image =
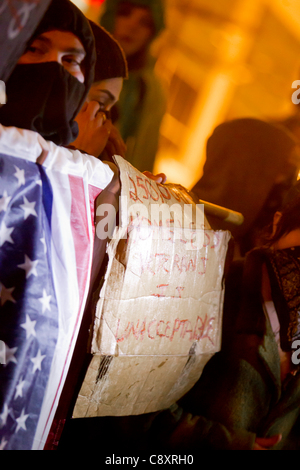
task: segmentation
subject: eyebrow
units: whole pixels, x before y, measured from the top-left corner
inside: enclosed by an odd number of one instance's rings
[[[112,93],[107,90],[103,89],[102,89],[98,91],[102,92],[100,93],[104,93],[108,95],[111,100],[115,100],[116,98]]]
[[[77,48],[73,47],[75,48],[66,48],[68,49],[64,50],[64,53],[68,53],[73,54],[80,55],[84,57],[86,56],[86,52],[85,52],[84,48]],[[33,44],[33,42],[37,40],[41,41],[50,46],[54,44],[52,42],[50,39],[45,37],[41,35],[42,36],[36,36],[38,37],[34,38],[29,47]]]

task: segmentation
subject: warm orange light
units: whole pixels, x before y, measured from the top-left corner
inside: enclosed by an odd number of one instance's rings
[[[105,2],[105,0],[84,0],[85,2],[86,3],[91,6],[99,6]]]

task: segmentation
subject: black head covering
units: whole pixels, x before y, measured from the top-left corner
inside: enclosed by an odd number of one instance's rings
[[[51,4],[49,8],[30,41],[30,43],[38,36],[47,31],[56,30],[68,31],[71,32],[79,38],[83,45],[86,53],[84,64],[85,70],[85,85],[88,92],[94,80],[94,68],[96,60],[94,36],[93,36],[89,22],[82,12],[69,0],[52,0]],[[79,106],[80,109],[86,97],[86,95]]]
[[[96,52],[97,58],[95,68],[95,73],[94,82],[98,82],[107,79],[119,77],[126,78],[128,77],[127,62],[124,53],[119,43],[102,27],[90,20],[90,25],[92,29],[95,39]]]
[[[241,227],[227,227],[236,236],[245,234],[257,218],[275,184],[278,174],[287,173],[289,166],[288,162],[292,152],[296,150],[296,140],[289,132],[284,129],[258,119],[243,118],[223,123],[216,128],[207,143],[207,157],[202,178],[197,183],[192,190],[200,199],[240,212],[244,215],[245,221]],[[291,168],[291,178],[296,171]]]
[[[53,0],[42,21],[29,42],[29,44],[42,33],[53,30],[59,30],[71,32],[81,40],[86,53],[84,64],[85,81],[83,85],[59,64],[55,62],[32,64],[21,64],[17,65],[6,85],[7,99],[7,104],[0,109],[0,123],[6,126],[13,126],[38,132],[45,138],[54,142],[59,145],[67,145],[78,136],[78,126],[74,120],[85,100],[94,78],[95,53],[94,38],[88,21],[79,9],[68,0]]]

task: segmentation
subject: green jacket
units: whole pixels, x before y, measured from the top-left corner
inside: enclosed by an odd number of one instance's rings
[[[155,74],[155,61],[149,52],[150,44],[162,31],[165,27],[165,8],[163,0],[131,0],[129,2],[141,7],[146,7],[150,9],[154,21],[155,31],[145,51],[145,66],[137,70],[129,70],[128,80],[124,80],[124,84],[117,107],[119,118],[116,123],[121,135],[127,146],[126,159],[136,168],[141,171],[152,171],[157,153],[160,135],[160,127],[166,110],[167,100],[166,88],[159,77]],[[102,26],[112,34],[114,31],[115,20],[119,5],[125,0],[106,0],[105,5],[105,10],[100,21]]]
[[[141,171],[153,171],[153,168],[158,148],[160,132],[160,128],[164,114],[166,110],[166,95],[161,82],[154,73],[153,66],[150,62],[147,67],[141,70],[129,73],[128,80],[125,80],[118,105],[120,117],[116,124],[127,146],[126,160],[130,162],[133,166]]]

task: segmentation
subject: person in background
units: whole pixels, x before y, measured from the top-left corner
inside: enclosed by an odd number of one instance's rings
[[[159,131],[161,123],[166,107],[165,93],[161,83],[154,71],[155,62],[149,51],[152,42],[165,27],[164,16],[164,9],[162,0],[108,0],[104,3],[106,9],[101,19],[101,25],[115,37],[123,49],[128,63],[129,77],[124,83],[118,106],[114,107],[114,111],[117,111],[116,124],[127,147],[126,158],[133,166],[141,171],[152,171],[158,147]]]
[[[112,155],[118,155],[125,157],[126,150],[126,146],[117,128],[112,124],[110,110],[118,102],[123,85],[124,80],[128,78],[128,72],[126,59],[122,49],[116,40],[103,28],[92,21],[89,21],[95,38],[97,59],[96,61],[94,82],[92,85],[85,103],[76,118],[79,128],[79,134],[76,140],[72,143],[72,147],[84,150],[87,153],[106,161],[112,161]]]
[[[223,123],[216,128],[208,140],[203,175],[193,188],[192,191],[198,198],[242,213],[244,217],[244,223],[239,227],[233,227],[225,222],[212,218],[208,218],[212,228],[222,230],[229,230],[235,239],[237,250],[237,256],[243,256],[251,249],[260,244],[260,233],[263,228],[272,221],[274,212],[281,206],[284,196],[291,186],[296,182],[300,164],[298,142],[292,134],[281,127],[254,118],[243,118]]]
[[[152,431],[151,445],[165,452],[200,452],[204,450],[265,450],[269,449],[290,450],[299,450],[300,378],[300,318],[299,314],[300,308],[300,182],[297,182],[288,192],[280,209],[274,214],[273,221],[265,232],[265,244],[250,251],[244,260],[241,295],[241,300],[237,309],[235,326],[225,346],[209,361],[196,385],[171,409],[159,415]],[[234,295],[237,289],[233,287]]]
[[[121,47],[115,39],[102,27],[91,21],[89,21],[95,38],[96,52],[97,56],[94,81],[84,105],[76,118],[79,128],[78,136],[71,146],[89,154],[96,156],[102,160],[113,162],[112,155],[120,155],[124,157],[125,145],[118,131],[110,120],[110,109],[118,100],[123,84],[123,80],[127,78],[127,62]],[[91,355],[87,353],[88,349],[89,334],[93,319],[93,294],[98,287],[105,264],[101,265],[105,255],[106,244],[95,236],[94,253],[94,259],[91,276],[91,285],[86,308],[68,374],[45,450],[55,450],[60,444],[60,437],[73,406],[78,394],[81,384],[80,380],[90,361]],[[105,202],[113,205],[118,213],[118,200],[116,191],[110,191],[110,186],[105,192]],[[148,176],[158,182],[165,182],[165,175],[161,174],[155,176],[146,172]],[[95,226],[101,220],[96,218]],[[86,420],[88,426],[91,420]]]

